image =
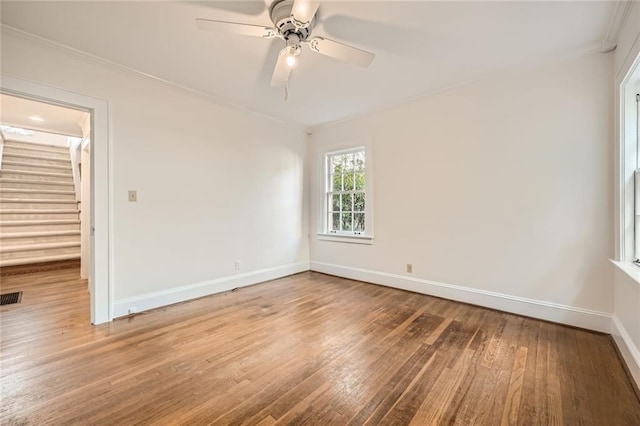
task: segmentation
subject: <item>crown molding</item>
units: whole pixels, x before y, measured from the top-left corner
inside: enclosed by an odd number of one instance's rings
[[[306,128],[298,123],[285,120],[254,110],[242,105],[196,89],[191,88],[127,66],[122,64],[72,47],[2,23],[0,27],[1,32],[13,35],[42,46],[48,48],[54,49],[58,51],[75,57],[88,63],[101,66],[133,76],[137,77],[163,87],[175,90],[195,96],[216,104],[238,111],[251,114],[255,116],[302,130]]]
[[[338,119],[316,124],[307,128],[307,134],[312,134],[316,131],[337,124],[353,121],[395,109],[405,107],[415,102],[434,98],[438,96],[443,96],[451,94],[480,85],[488,81],[507,76],[512,73],[533,68],[534,67],[547,66],[581,57],[603,53],[599,44],[596,43],[566,54],[556,55],[542,59],[538,59],[531,61],[526,61],[480,75],[475,78],[448,86],[424,92],[390,103],[386,104]]]
[[[606,35],[601,44],[601,51],[604,52],[614,51],[617,46],[620,36],[635,2],[636,1],[617,1],[614,12],[610,21]]]

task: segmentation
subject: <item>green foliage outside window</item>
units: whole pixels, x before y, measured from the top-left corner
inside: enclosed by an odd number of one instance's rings
[[[329,208],[328,217],[329,231],[334,232],[344,232],[363,233],[365,229],[365,154],[364,150],[355,152],[329,155],[329,188],[327,204]]]

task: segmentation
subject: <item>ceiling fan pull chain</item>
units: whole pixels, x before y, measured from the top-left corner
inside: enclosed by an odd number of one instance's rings
[[[288,88],[288,78],[285,83],[285,95],[284,100],[285,98],[285,104],[288,100],[289,91]]]

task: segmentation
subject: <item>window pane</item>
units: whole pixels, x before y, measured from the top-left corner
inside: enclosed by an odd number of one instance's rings
[[[331,211],[340,211],[340,194],[333,194],[332,196]]]
[[[340,229],[340,214],[338,213],[331,213],[329,216],[330,220],[329,229],[333,230],[334,231],[339,231]]]
[[[352,231],[353,227],[352,228],[352,223],[353,215],[350,213],[343,213],[342,216],[342,230],[345,231]]]
[[[355,153],[354,165],[355,169],[360,171],[364,171],[365,167],[365,155],[363,151]]]
[[[354,178],[355,182],[354,187],[355,190],[364,190],[365,188],[365,174],[362,170],[361,172],[356,172]]]
[[[352,200],[353,198],[351,194],[343,194],[342,197],[342,211],[353,211],[352,204]]]
[[[363,213],[355,213],[354,216],[354,231],[359,232],[364,232],[365,222],[365,214]]]
[[[331,177],[330,187],[330,191],[335,192],[343,191],[342,190],[342,174],[336,174]]]
[[[343,168],[342,165],[342,160],[343,162],[342,156],[338,155],[334,156],[331,156],[330,159],[331,169],[330,167],[331,173],[341,173]]]
[[[354,154],[352,153],[350,154],[345,154],[344,157],[344,167],[343,172],[349,172],[354,170]]]
[[[343,175],[343,180],[344,190],[346,191],[350,191],[354,189],[354,174],[351,173]]]
[[[354,211],[364,211],[365,209],[365,194],[363,193],[355,193],[354,195],[353,193],[354,203]]]

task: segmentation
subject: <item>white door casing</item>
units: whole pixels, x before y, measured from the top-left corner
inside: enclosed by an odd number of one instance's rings
[[[31,81],[0,75],[0,92],[51,104],[88,111],[91,115],[91,139],[92,143],[90,159],[91,165],[91,225],[93,232],[91,243],[91,270],[89,278],[90,295],[91,323],[95,325],[111,321],[113,317],[112,308],[112,277],[110,244],[112,233],[110,225],[112,216],[109,175],[110,169],[109,105],[108,101],[67,91],[62,89]]]

